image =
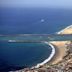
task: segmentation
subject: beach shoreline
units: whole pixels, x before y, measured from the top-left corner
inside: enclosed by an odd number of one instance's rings
[[[46,63],[50,65],[53,65],[58,63],[63,60],[63,58],[66,54],[67,49],[66,51],[66,44],[70,41],[51,41],[47,42],[44,42],[47,44],[51,46],[53,50],[54,53],[50,53],[54,55],[50,56],[52,58],[48,59],[48,58],[44,61],[42,63],[36,64],[38,65],[34,67],[36,68],[40,68],[38,67],[45,65]],[[60,31],[55,33],[60,34],[66,34],[66,32],[64,31],[70,31],[70,29],[72,29],[72,25],[70,25]],[[72,31],[70,32],[71,33],[67,32],[67,34],[71,34]]]
[[[47,65],[50,66],[48,65],[53,65],[58,63],[63,60],[63,58],[66,54],[66,50],[67,52],[66,48],[66,44],[71,41],[48,41],[50,42],[45,41],[44,43],[50,45],[53,51],[52,52],[50,56],[42,62],[37,64],[37,65],[32,68],[40,68],[38,67]],[[72,25],[70,25],[60,31],[55,33],[58,34],[67,34],[63,31],[68,30],[70,31],[70,27],[72,30]]]
[[[61,69],[63,68],[64,69],[64,67],[67,63],[65,65],[64,60],[66,62],[65,58],[64,58],[66,55],[69,55],[67,53],[68,52],[67,46],[68,46],[68,44],[70,44],[71,41],[49,41],[48,43],[47,41],[44,41],[44,43],[50,45],[52,49],[52,52],[51,55],[46,59],[44,61],[36,65],[36,66],[34,66],[27,71],[32,72],[32,71],[29,70],[33,70],[33,72],[38,72],[38,70],[42,69],[43,71],[44,69],[47,70],[48,68],[51,68],[51,70],[53,69],[53,72],[54,70],[58,70],[58,72],[59,72],[59,68],[60,68],[60,72],[62,72]],[[62,35],[62,34],[72,34],[72,25],[71,25],[61,30],[62,31],[56,32],[56,34],[61,34]],[[64,66],[61,68],[61,66]],[[49,71],[49,72],[52,72],[52,71]],[[48,71],[45,71],[48,72]],[[58,67],[60,67],[58,68]],[[71,57],[72,58],[72,57]],[[69,60],[69,59],[68,59]],[[72,60],[72,59],[71,59]],[[71,62],[72,62],[72,61]],[[60,65],[61,65],[61,66]],[[57,67],[57,68],[56,68]],[[41,72],[41,71],[40,71]],[[56,71],[55,72],[56,72]]]
[[[54,46],[53,47],[55,51],[55,52],[52,57],[51,57],[49,61],[47,60],[49,59],[47,59],[41,63],[38,64],[34,67],[28,70],[31,72],[34,71],[34,72],[37,71],[38,72],[39,70],[46,70],[46,72],[49,72],[47,71],[49,67],[50,69],[51,67],[51,70],[54,69],[54,71],[55,72],[57,72],[55,69],[57,67],[61,65],[61,62],[64,66],[66,64],[62,61],[64,61],[64,56],[68,55],[67,54],[67,50],[68,52],[67,48],[67,44],[70,44],[70,41],[51,41],[47,42],[43,42],[45,43],[49,45],[49,44],[53,46],[50,47]],[[58,69],[58,71],[59,71],[59,70]],[[41,72],[42,71],[40,71],[40,72]],[[54,68],[53,68],[53,67],[54,67]],[[50,71],[50,72],[51,72],[51,71]]]
[[[66,43],[69,41],[52,41],[49,43],[51,43],[55,46],[55,50],[56,50],[55,54],[51,60],[51,61],[47,64],[52,65],[56,64],[63,60],[63,58],[66,54],[66,50],[67,52],[66,47]]]
[[[52,51],[49,57],[42,62],[37,64],[37,65],[32,67],[31,69],[36,68],[38,68],[44,65],[50,61],[53,57],[55,54],[55,47],[49,42],[45,41],[44,43],[50,46],[51,46],[52,50]]]
[[[58,34],[72,34],[72,25],[70,25],[65,28],[55,33]]]

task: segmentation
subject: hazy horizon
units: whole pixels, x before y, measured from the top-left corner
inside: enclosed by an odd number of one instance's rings
[[[46,8],[44,7],[49,8],[63,8],[72,9],[72,0],[0,0],[0,7],[17,7],[28,8],[39,7],[43,7]]]

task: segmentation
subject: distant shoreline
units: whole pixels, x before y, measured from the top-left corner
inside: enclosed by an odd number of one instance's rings
[[[71,25],[67,26],[67,27],[63,29],[58,32],[55,33],[58,34],[71,34],[69,33],[65,32],[67,33],[64,32],[65,30],[70,31],[69,29],[71,28],[72,29],[72,25]],[[72,30],[71,32],[72,35]]]

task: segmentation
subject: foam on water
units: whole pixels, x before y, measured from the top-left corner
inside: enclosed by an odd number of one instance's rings
[[[43,42],[46,44],[50,45],[52,49],[52,51],[49,57],[42,62],[37,64],[35,67],[31,67],[34,68],[38,68],[43,65],[50,61],[53,57],[55,54],[55,48],[54,47],[51,43],[47,42]]]
[[[65,30],[71,28],[72,28],[72,25],[70,25],[60,31],[55,33],[60,34]]]

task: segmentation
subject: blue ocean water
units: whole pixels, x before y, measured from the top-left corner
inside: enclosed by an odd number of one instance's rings
[[[36,65],[37,63],[41,63],[42,62],[49,57],[50,54],[52,49],[51,47],[43,43],[12,43],[4,42],[0,42],[0,69],[2,69],[7,68],[12,69],[8,67],[14,67],[12,68],[17,69],[17,67],[24,67],[22,68],[26,67],[30,67]]]
[[[66,9],[61,9],[45,8],[0,8],[0,34],[51,34],[56,32],[71,24],[72,24],[72,10]],[[23,66],[30,66],[35,65],[40,62],[41,62],[47,58],[49,57],[47,56],[49,56],[51,52],[51,48],[47,45],[39,43],[14,43],[0,42],[0,70],[7,70],[20,69],[25,67]],[[44,20],[43,22],[41,21]]]
[[[0,34],[25,34],[23,33],[28,34],[26,33],[33,34],[44,34],[42,33],[46,34],[44,33],[50,34],[60,30],[65,27],[71,24],[72,24],[72,10],[66,9],[60,9],[46,8],[0,8]],[[44,22],[41,22],[41,19],[44,19]]]

